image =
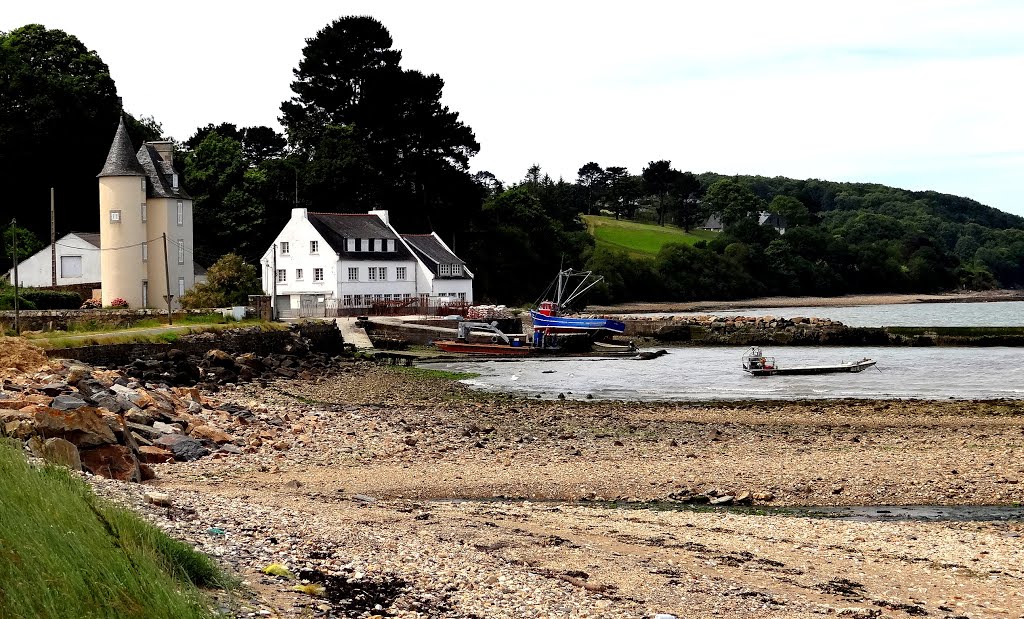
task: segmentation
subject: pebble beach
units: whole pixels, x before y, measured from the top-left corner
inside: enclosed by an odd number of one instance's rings
[[[158,477],[142,485],[92,478],[99,493],[137,508],[170,533],[195,544],[235,570],[247,584],[223,609],[240,617],[591,617],[718,616],[773,617],[847,616],[1024,617],[1024,523],[1018,518],[976,521],[910,520],[840,520],[777,510],[786,506],[851,505],[1020,505],[1024,500],[1024,403],[1017,401],[841,401],[678,404],[581,401],[533,401],[471,391],[446,376],[355,362],[316,377],[243,385],[202,396],[217,413],[208,421],[232,435],[236,449],[191,462],[153,465]],[[260,570],[273,562],[286,566],[296,580],[263,574]],[[323,584],[321,596],[292,590],[303,581]],[[146,503],[145,494],[167,494],[166,506]],[[239,407],[253,414],[236,418],[222,411]]]

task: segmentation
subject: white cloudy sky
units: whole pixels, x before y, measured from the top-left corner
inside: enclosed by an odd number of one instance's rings
[[[170,135],[183,140],[205,123],[276,124],[279,103],[290,96],[289,84],[305,40],[334,18],[354,14],[375,15],[390,31],[407,67],[440,74],[446,81],[444,100],[475,130],[482,147],[472,168],[489,170],[505,181],[520,179],[533,162],[555,177],[573,178],[586,161],[625,166],[638,173],[649,160],[669,159],[682,170],[867,181],[967,195],[992,206],[1024,215],[1019,176],[1024,160],[1024,2],[1009,1],[874,0],[842,3],[814,1],[626,2],[341,1],[128,3],[39,0],[6,5],[0,15],[0,31],[35,22],[73,33],[107,62],[129,112],[154,116]]]

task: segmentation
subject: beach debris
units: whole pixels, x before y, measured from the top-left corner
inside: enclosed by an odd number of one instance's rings
[[[271,563],[263,568],[261,572],[265,574],[282,578],[293,579],[295,578],[294,574],[290,571],[283,564],[277,563]]]

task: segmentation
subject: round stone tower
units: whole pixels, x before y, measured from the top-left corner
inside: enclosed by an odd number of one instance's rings
[[[143,246],[147,241],[147,226],[144,218],[145,212],[147,176],[133,148],[122,118],[116,132],[104,166],[99,175],[100,233],[101,250],[100,255],[102,303],[108,307],[114,299],[121,298],[133,308],[153,306],[152,291],[148,288],[146,254]]]

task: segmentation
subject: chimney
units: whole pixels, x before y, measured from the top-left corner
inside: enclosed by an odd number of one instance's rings
[[[292,216],[291,214],[292,219],[298,219],[303,220],[308,219],[307,208],[294,208],[291,210]]]
[[[173,164],[173,142],[169,141],[153,141],[146,144],[152,145],[162,159],[172,166]]]
[[[375,215],[381,219],[384,223],[389,225],[389,210],[370,210],[367,214]]]

